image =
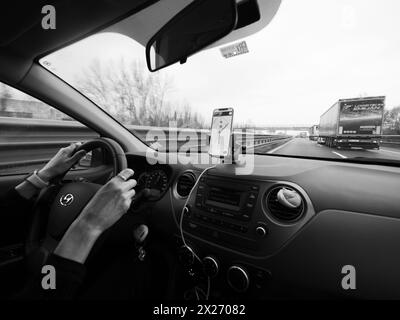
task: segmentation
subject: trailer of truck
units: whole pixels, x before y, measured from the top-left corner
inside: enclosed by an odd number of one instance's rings
[[[320,117],[319,134],[318,143],[327,145],[328,147],[343,148],[379,149],[382,132],[382,128],[385,100],[383,95],[378,97],[372,97],[349,99],[343,99],[339,100]]]
[[[317,125],[313,125],[313,126],[309,128],[309,139],[313,141],[317,141],[319,134],[319,126]]]

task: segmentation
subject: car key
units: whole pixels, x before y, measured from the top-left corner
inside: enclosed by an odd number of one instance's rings
[[[135,230],[134,228],[133,234],[135,242],[135,246],[138,252],[138,259],[143,262],[146,256],[146,252],[144,248],[145,241],[147,237],[149,230],[147,226],[143,224],[140,224]]]

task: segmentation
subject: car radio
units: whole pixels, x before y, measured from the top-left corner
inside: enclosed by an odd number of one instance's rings
[[[249,221],[257,200],[259,187],[258,185],[239,182],[238,181],[224,180],[208,176],[208,177],[201,177],[198,187],[195,200],[195,207],[200,210],[208,212],[217,215],[228,217],[232,219],[244,221]]]

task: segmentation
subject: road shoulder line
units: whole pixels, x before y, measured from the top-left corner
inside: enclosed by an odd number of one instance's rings
[[[278,147],[267,152],[267,154],[271,154],[279,150],[285,146],[289,143],[293,141],[295,139],[292,139],[286,142],[280,146],[278,146]]]
[[[348,158],[347,157],[337,152],[333,151],[331,152],[333,153],[344,159]]]

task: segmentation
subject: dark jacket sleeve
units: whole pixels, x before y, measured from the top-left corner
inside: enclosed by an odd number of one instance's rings
[[[32,214],[33,200],[28,200],[24,198],[13,188],[0,195],[0,218],[2,222],[0,225],[0,245],[5,246],[22,242],[26,235]]]
[[[32,200],[28,200],[22,197],[15,189],[14,187],[4,194],[0,195],[0,212],[3,214],[10,214],[16,212],[20,213],[24,212],[27,214],[31,211],[33,202]]]
[[[51,253],[47,259],[45,265],[50,265],[54,267],[55,271],[55,289],[44,289],[42,286],[42,281],[46,274],[39,273],[28,282],[23,291],[15,298],[24,299],[73,299],[76,295],[85,277],[86,269],[84,265],[61,257]],[[20,227],[27,224],[30,218],[30,214],[32,210],[33,200],[28,200],[24,198],[13,188],[0,197],[0,210],[1,218],[7,221],[17,221]],[[13,228],[2,223],[3,226],[7,227],[4,233]],[[0,232],[2,228],[0,224]]]
[[[42,280],[50,274],[47,272],[43,274],[41,273],[36,275],[27,285],[21,294],[16,298],[19,299],[50,300],[68,300],[76,298],[79,290],[84,280],[86,272],[86,268],[83,264],[63,258],[54,254],[50,254],[45,264],[47,265],[53,266],[55,271],[55,288],[43,288],[42,282],[49,285],[48,279]]]

